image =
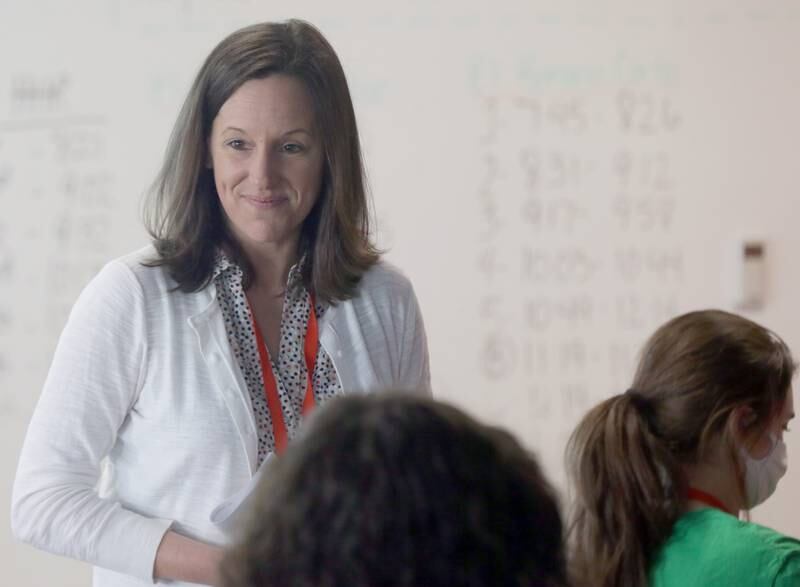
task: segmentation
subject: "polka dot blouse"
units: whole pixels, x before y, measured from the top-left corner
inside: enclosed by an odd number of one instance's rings
[[[262,370],[252,317],[242,284],[243,271],[221,251],[216,255],[213,276],[229,342],[244,376],[253,409],[258,435],[258,465],[262,463],[268,454],[274,451],[275,445],[270,414],[264,391]],[[279,355],[270,359],[289,439],[295,436],[300,426],[302,402],[306,392],[307,370],[304,355],[305,334],[311,309],[311,298],[301,281],[302,259],[289,273],[282,314]],[[313,374],[313,386],[316,403],[320,403],[343,391],[331,358],[320,345]],[[327,307],[318,302],[314,310],[318,319],[322,317]]]

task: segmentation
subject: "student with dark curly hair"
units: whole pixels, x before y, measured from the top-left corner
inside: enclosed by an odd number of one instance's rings
[[[258,500],[241,541],[229,552],[222,565],[225,587],[377,587],[559,586],[566,584],[561,519],[553,490],[534,459],[506,431],[482,425],[454,407],[429,399],[400,393],[369,396],[347,396],[330,401],[309,422],[304,434],[271,464],[272,468],[258,489]]]

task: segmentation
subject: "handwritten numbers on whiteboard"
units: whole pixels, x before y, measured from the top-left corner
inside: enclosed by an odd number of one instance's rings
[[[636,135],[653,135],[674,132],[681,126],[682,118],[672,99],[667,95],[652,91],[623,89],[617,94],[617,111],[620,128],[624,133]]]
[[[517,356],[516,345],[514,337],[501,332],[495,332],[485,335],[480,354],[483,372],[486,377],[491,380],[501,380],[509,378],[515,370],[517,365]]]
[[[620,149],[613,157],[612,168],[614,177],[619,188],[623,190],[642,191],[652,191],[663,192],[672,190],[675,186],[675,182],[672,169],[669,154],[662,150],[658,151],[642,151],[634,152],[629,149]]]
[[[64,73],[54,73],[56,74],[42,75],[26,74],[14,76],[11,80],[10,99],[10,110],[16,116],[36,116],[57,114],[63,112],[66,102],[69,89],[71,85],[70,77]]]
[[[634,231],[645,232],[660,231],[665,234],[673,227],[676,209],[675,197],[663,196],[637,197],[621,195],[612,200],[611,209],[614,222],[614,229],[622,231]]]

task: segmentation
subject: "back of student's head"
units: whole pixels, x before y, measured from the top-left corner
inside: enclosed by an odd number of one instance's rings
[[[311,418],[304,433],[274,462],[259,490],[258,502],[242,540],[229,552],[223,567],[227,587],[421,587],[552,586],[565,584],[562,525],[554,493],[535,461],[511,435],[499,429],[480,424],[456,408],[412,394],[348,395],[329,402]]]
[[[775,334],[745,318],[725,312],[710,310],[685,314],[666,323],[655,332],[644,347],[632,386],[627,392],[603,401],[586,415],[573,434],[566,452],[575,495],[570,541],[573,548],[572,566],[578,580],[596,587],[645,586],[651,557],[665,541],[686,505],[687,484],[683,467],[704,460],[711,445],[735,446],[729,439],[731,415],[740,406],[748,406],[753,416],[749,424],[755,430],[765,428],[783,406],[790,388],[794,364],[788,348]]]

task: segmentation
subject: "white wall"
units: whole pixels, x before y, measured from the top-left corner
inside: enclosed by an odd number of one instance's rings
[[[18,451],[68,309],[83,285],[105,261],[146,242],[138,217],[139,200],[155,173],[180,102],[204,56],[227,33],[248,23],[297,16],[316,22],[337,49],[348,73],[359,119],[378,219],[380,241],[413,279],[426,317],[436,392],[482,418],[508,426],[539,454],[553,479],[563,484],[562,452],[567,435],[589,405],[628,386],[637,347],[655,326],[676,312],[705,307],[732,308],[730,266],[738,238],[754,235],[767,243],[768,297],[765,307],[747,315],[772,327],[800,350],[800,318],[794,305],[800,274],[794,263],[800,235],[795,228],[797,143],[800,132],[800,6],[790,0],[619,2],[492,2],[478,10],[458,1],[388,3],[322,2],[291,4],[246,0],[213,1],[33,0],[0,7],[0,439],[0,503],[8,503]],[[8,585],[87,585],[88,568],[14,544],[8,530],[0,530],[0,559]],[[800,489],[800,466],[792,466],[800,441],[789,433],[790,472],[775,496],[754,518],[800,537],[800,513],[792,498]],[[8,528],[7,507],[0,509],[0,528]]]

